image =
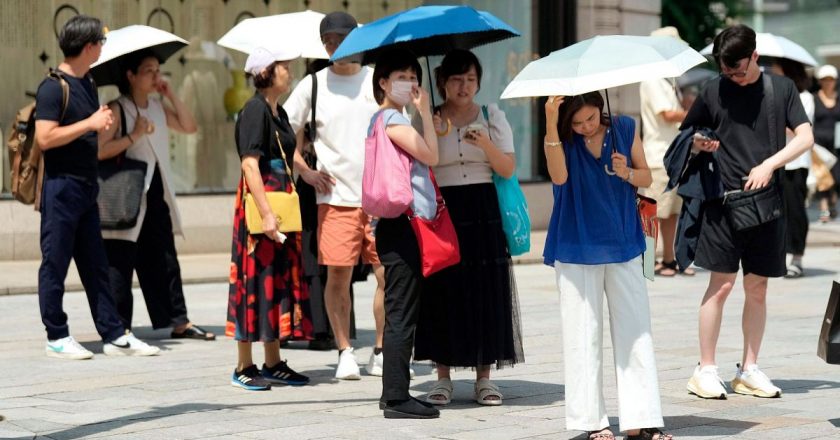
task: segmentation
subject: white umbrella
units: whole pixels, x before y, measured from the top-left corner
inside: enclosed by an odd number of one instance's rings
[[[322,43],[319,30],[324,14],[309,10],[305,11],[246,19],[238,23],[217,41],[218,45],[249,54],[249,53],[259,47],[268,47],[280,45],[289,46],[293,44],[295,49],[300,50],[303,58],[329,59],[329,57]]]
[[[127,55],[137,51],[146,49],[151,51],[162,63],[183,47],[188,45],[187,41],[173,34],[153,27],[142,25],[132,25],[110,31],[105,35],[107,39],[103,47],[99,60],[91,66],[91,73],[98,87],[114,83],[125,74],[123,62]]]
[[[707,60],[684,42],[671,37],[659,36],[640,36],[610,35],[595,37],[554,52],[543,58],[530,62],[508,85],[501,95],[501,99],[555,95],[572,96],[603,89],[640,82],[648,79],[677,77],[690,68]]]
[[[784,58],[802,63],[811,66],[818,66],[819,64],[803,47],[787,38],[769,33],[756,33],[756,50],[760,56],[766,56],[780,58]],[[713,43],[701,50],[700,54],[711,56],[713,51]]]

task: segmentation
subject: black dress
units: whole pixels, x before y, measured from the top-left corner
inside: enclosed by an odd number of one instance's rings
[[[434,274],[425,280],[420,301],[420,310],[415,339],[415,360],[428,360],[454,367],[476,367],[495,364],[497,368],[524,362],[517,292],[511,260],[501,222],[501,216],[494,183],[483,183],[441,187],[441,192],[445,200],[457,233],[461,256],[461,263]]]
[[[819,96],[815,96],[815,100],[814,122],[813,126],[815,142],[820,145],[831,151],[840,159],[840,149],[835,149],[835,125],[840,122],[840,102],[836,102],[834,107],[828,108],[825,106]],[[840,185],[840,164],[835,164],[831,171],[835,181],[835,191]],[[836,99],[840,99],[840,97],[835,96]]]

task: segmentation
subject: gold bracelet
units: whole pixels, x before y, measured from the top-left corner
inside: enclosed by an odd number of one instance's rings
[[[544,146],[549,147],[560,147],[564,144],[560,141],[554,142],[544,141]]]

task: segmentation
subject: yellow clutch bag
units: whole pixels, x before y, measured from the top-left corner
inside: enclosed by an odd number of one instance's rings
[[[294,190],[292,193],[280,192],[266,192],[266,197],[273,213],[277,221],[278,231],[283,232],[298,232],[302,231],[302,225],[298,193]],[[247,228],[250,234],[262,234],[262,218],[253,195],[250,192],[245,195],[245,216]]]
[[[265,195],[272,212],[276,217],[278,232],[302,232],[302,224],[299,197],[295,187],[293,177],[280,141],[278,133],[274,133],[285,165],[288,178],[292,180],[292,193],[281,191],[266,191]],[[251,234],[262,234],[262,218],[252,193],[247,190],[247,182],[243,182],[243,187],[246,191],[244,196],[245,208],[245,218],[247,230]]]

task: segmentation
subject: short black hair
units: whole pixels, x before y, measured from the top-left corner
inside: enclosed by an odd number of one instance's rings
[[[442,61],[441,65],[435,68],[435,85],[439,95],[445,100],[446,99],[445,88],[445,84],[449,77],[456,75],[461,75],[467,73],[471,67],[474,67],[477,75],[479,90],[483,71],[479,60],[473,53],[467,50],[455,49],[447,54]]]
[[[252,78],[255,88],[259,89],[259,90],[268,88],[272,86],[274,82],[275,76],[275,68],[282,61],[275,61],[266,67],[263,71],[258,74],[254,75],[249,73],[245,75],[248,78]]]
[[[379,79],[386,79],[395,71],[411,69],[415,72],[418,78],[418,85],[422,85],[422,69],[415,54],[406,49],[391,49],[382,52],[378,57],[373,73],[372,82],[374,96],[378,105],[383,103],[385,96],[385,92],[379,84]]]
[[[558,131],[560,140],[567,143],[571,143],[573,135],[572,120],[575,114],[585,106],[592,106],[597,107],[601,116],[600,123],[605,126],[610,126],[610,119],[604,113],[604,108],[605,102],[599,91],[588,92],[588,93],[576,96],[566,97],[559,110],[560,114],[558,120]]]
[[[65,57],[70,58],[80,55],[85,46],[89,43],[97,43],[104,38],[102,21],[97,18],[85,15],[76,15],[68,20],[62,28],[59,37],[59,45]]]
[[[130,71],[136,75],[141,64],[148,58],[156,58],[160,64],[161,60],[155,53],[148,49],[144,49],[133,53],[121,60],[120,67],[122,74],[117,80],[116,84],[121,94],[126,95],[130,95],[131,91],[130,85],[127,78],[127,72]]]
[[[739,61],[752,55],[756,48],[756,34],[753,29],[743,24],[739,24],[723,30],[714,38],[713,49],[713,56],[718,65],[733,68],[737,67]]]

